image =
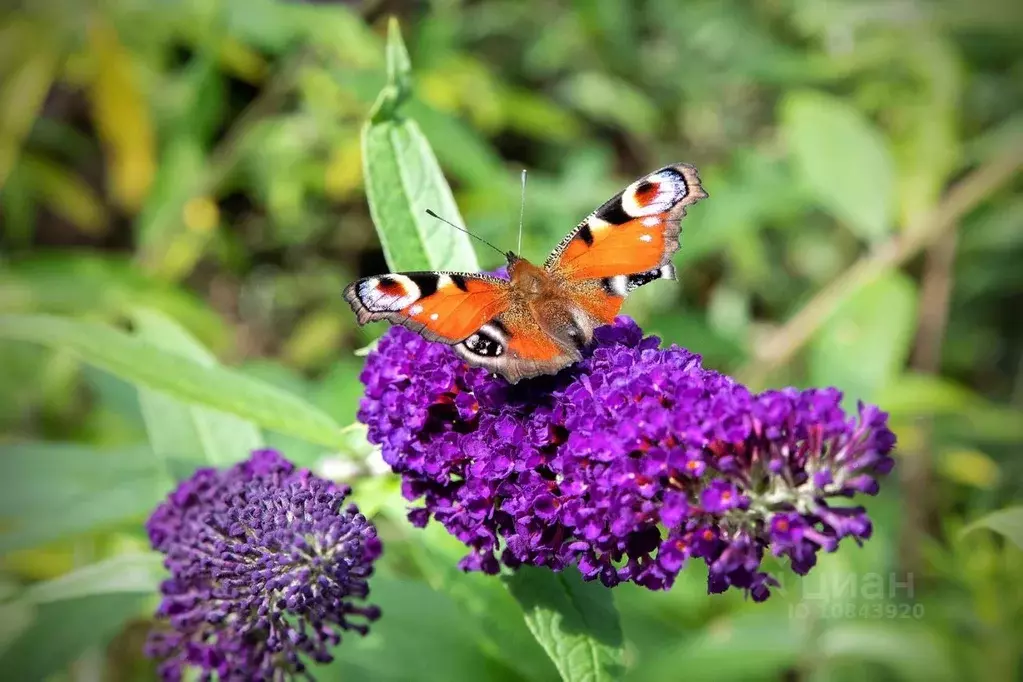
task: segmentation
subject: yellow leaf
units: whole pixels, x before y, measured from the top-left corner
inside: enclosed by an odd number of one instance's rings
[[[939,462],[939,469],[944,476],[954,482],[982,489],[990,489],[995,485],[1000,477],[1000,469],[997,463],[984,453],[976,450],[966,449],[955,449],[943,453]]]
[[[23,172],[32,191],[42,204],[54,213],[77,226],[83,233],[93,236],[101,236],[107,232],[109,225],[107,211],[91,188],[75,174],[55,163],[35,156],[23,158],[19,167],[19,172]]]
[[[459,86],[449,71],[434,70],[421,72],[417,77],[418,92],[422,100],[438,110],[446,112],[455,112],[459,110],[461,103],[461,94]]]
[[[258,53],[233,38],[227,37],[219,45],[219,63],[225,73],[251,84],[258,84],[264,81],[267,71],[267,63]]]
[[[26,52],[20,55],[19,64],[9,71],[5,71],[0,79],[0,188],[4,185],[7,177],[17,158],[24,138],[30,130],[41,105],[53,82],[61,55],[45,37],[45,33],[36,30]],[[34,28],[26,22],[23,27],[26,32]],[[2,34],[8,35],[11,29],[5,29]]]
[[[348,197],[362,186],[361,141],[357,135],[352,135],[341,142],[332,152],[325,169],[325,191],[328,197],[334,200],[342,200]]]
[[[148,194],[155,172],[155,141],[149,109],[132,71],[133,55],[122,46],[114,29],[99,17],[94,17],[89,26],[88,36],[96,66],[91,88],[91,101],[95,125],[105,148],[109,182],[113,199],[123,208],[134,211],[140,207]]]
[[[219,221],[219,209],[216,203],[208,197],[203,196],[193,198],[187,201],[183,210],[183,222],[187,230],[200,233],[209,233],[216,227]]]
[[[74,556],[73,547],[66,542],[62,542],[43,547],[10,552],[4,557],[2,564],[5,569],[25,579],[36,581],[52,579],[69,571],[74,568]]]
[[[149,266],[152,272],[161,279],[176,281],[189,274],[202,256],[212,236],[212,231],[204,232],[193,230],[188,230],[174,235],[170,242],[160,253],[159,260]]]
[[[290,364],[302,368],[308,368],[334,356],[339,341],[344,331],[343,318],[334,311],[325,309],[311,313],[301,320],[282,349],[282,354]]]

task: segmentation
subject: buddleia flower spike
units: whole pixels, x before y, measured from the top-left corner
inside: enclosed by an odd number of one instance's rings
[[[559,570],[575,564],[586,578],[612,586],[628,580],[652,589],[668,589],[689,559],[702,559],[709,567],[709,592],[739,588],[758,601],[768,597],[776,579],[760,568],[766,552],[782,557],[798,575],[808,572],[820,551],[832,552],[845,537],[860,542],[870,537],[872,526],[863,507],[843,504],[853,493],[876,494],[880,477],[890,472],[895,437],[887,427],[887,416],[875,407],[861,405],[854,416],[844,413],[837,389],[769,391],[755,394],[725,375],[703,368],[697,355],[676,346],[661,349],[658,337],[644,337],[637,324],[623,317],[595,332],[595,343],[579,362],[558,374],[512,385],[482,369],[470,369],[449,349],[398,327],[389,331],[369,357],[361,377],[367,388],[358,414],[387,463],[402,476],[404,497],[415,504],[408,516],[419,527],[435,519],[468,547],[461,567],[495,574],[502,564],[511,568],[526,564]]]
[[[202,679],[237,680],[281,680],[310,677],[306,664],[332,661],[330,648],[340,642],[345,633],[367,634],[369,623],[380,616],[377,607],[360,604],[370,593],[367,580],[382,549],[374,527],[353,505],[344,505],[348,489],[295,467],[274,450],[254,451],[250,459],[225,470],[202,468],[184,482],[153,513],[146,526],[153,548],[163,553],[170,576],[161,586],[162,600],[156,615],[161,624],[147,642],[147,653],[160,661],[159,671],[164,680],[180,680],[188,668],[197,669]]]

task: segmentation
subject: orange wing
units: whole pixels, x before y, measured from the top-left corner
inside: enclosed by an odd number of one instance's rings
[[[482,326],[508,308],[510,287],[508,281],[484,275],[463,273],[412,272],[377,276],[361,279],[347,286],[343,294],[355,313],[360,324],[380,320],[385,320],[408,327],[428,339],[453,345],[463,341],[479,330]]]
[[[347,286],[343,295],[355,312],[360,325],[381,319],[405,326],[430,340],[449,344],[469,364],[500,374],[512,383],[528,377],[552,373],[582,357],[577,349],[563,347],[549,336],[525,306],[511,295],[511,282],[493,277],[463,273],[415,272],[383,275],[361,279]]]
[[[576,346],[560,344],[546,331],[532,315],[528,308],[520,303],[513,303],[508,310],[491,320],[464,341],[454,346],[454,350],[471,365],[482,367],[499,374],[513,384],[522,379],[545,374],[552,374],[580,359],[582,355]]]
[[[669,263],[647,272],[628,275],[616,275],[598,279],[572,280],[567,283],[568,294],[575,305],[584,311],[594,320],[602,324],[611,324],[619,312],[628,294],[639,287],[659,279],[676,280],[676,272],[674,266]]]
[[[679,247],[680,222],[688,206],[707,196],[701,185],[696,169],[686,164],[677,164],[662,168],[634,182],[595,211],[561,242],[543,265],[546,269],[569,280],[602,279],[641,273],[651,273],[670,263],[672,257]]]

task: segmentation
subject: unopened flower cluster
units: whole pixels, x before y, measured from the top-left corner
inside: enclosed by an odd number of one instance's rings
[[[358,414],[387,463],[403,478],[403,496],[416,503],[408,518],[421,527],[433,517],[469,548],[461,568],[492,573],[526,564],[559,570],[575,564],[587,579],[599,579],[609,587],[628,580],[652,589],[668,589],[688,559],[702,559],[709,567],[709,592],[738,587],[760,602],[777,581],[761,567],[766,552],[782,558],[800,575],[812,569],[820,551],[833,552],[845,537],[859,542],[871,536],[871,524],[863,507],[841,504],[856,493],[876,494],[879,477],[891,471],[894,438],[883,412],[863,404],[852,417],[843,411],[837,389],[753,392],[728,377],[701,367],[699,356],[679,347],[661,348],[657,337],[646,337],[629,318],[621,318],[596,332],[596,342],[583,361],[553,377],[541,377],[511,385],[483,370],[469,368],[446,346],[428,342],[401,327],[389,330],[369,357],[361,378],[367,389]]]
[[[199,671],[201,678],[226,680],[285,679],[305,674],[307,661],[326,662],[332,659],[328,648],[339,643],[343,632],[367,633],[367,623],[380,615],[375,607],[356,604],[368,596],[367,579],[382,549],[374,528],[353,505],[344,506],[348,489],[296,468],[275,451],[263,450],[224,472],[204,467],[183,483],[155,511],[146,525],[153,548],[165,554],[165,565],[171,576],[160,586],[163,597],[156,616],[165,624],[150,637],[146,653],[160,660],[159,673],[166,680],[180,680],[189,668]]]

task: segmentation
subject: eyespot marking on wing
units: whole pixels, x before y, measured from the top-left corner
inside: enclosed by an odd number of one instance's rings
[[[622,193],[621,200],[623,211],[631,217],[652,216],[666,211],[688,194],[688,187],[685,179],[681,172],[673,168],[667,167],[633,183]]]
[[[636,180],[593,212],[560,242],[544,263],[544,268],[571,279],[594,279],[598,281],[619,274],[649,271],[666,263],[680,247],[681,221],[688,207],[707,196],[701,185],[696,168],[682,163],[663,167]]]
[[[493,358],[500,357],[505,352],[508,340],[506,330],[499,322],[493,321],[482,326],[479,330],[468,337],[459,345],[466,353],[483,358]]]

